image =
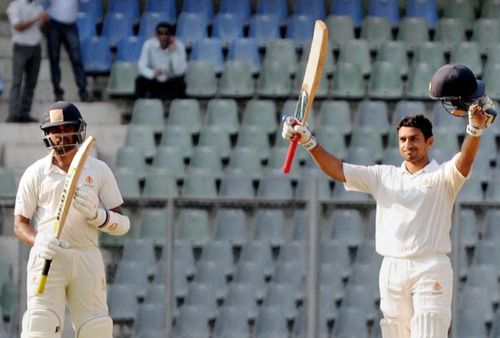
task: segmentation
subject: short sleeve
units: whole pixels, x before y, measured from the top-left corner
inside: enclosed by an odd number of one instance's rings
[[[344,173],[346,180],[344,184],[344,188],[349,191],[355,191],[368,193],[373,194],[377,181],[379,174],[377,168],[380,166],[367,166],[344,163],[343,165]]]
[[[99,198],[101,202],[106,208],[111,209],[119,206],[123,203],[123,199],[117,183],[115,178],[111,170],[107,164],[101,161],[100,163],[101,165],[100,172],[101,170],[101,180],[99,188]]]

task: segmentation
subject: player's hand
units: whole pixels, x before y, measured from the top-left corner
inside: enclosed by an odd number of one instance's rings
[[[88,223],[92,225],[97,227],[105,223],[107,217],[107,213],[104,209],[99,207],[99,201],[97,193],[94,188],[89,186],[83,185],[76,190],[74,199],[73,203],[73,207],[82,213],[87,219]]]
[[[52,260],[55,255],[63,249],[69,248],[69,243],[65,241],[57,239],[53,234],[49,234],[51,235],[46,235],[41,237],[36,240],[34,247],[37,256],[46,260]]]
[[[305,125],[301,125],[298,120],[288,115],[284,120],[282,132],[282,137],[285,139],[292,139],[296,135],[300,135],[298,142],[303,145],[306,150],[310,150],[316,146],[317,144],[316,140],[312,134],[307,124]]]
[[[496,113],[494,103],[489,97],[485,96],[477,100],[477,102],[473,104],[469,107],[468,114],[469,123],[467,127],[467,133],[473,136],[480,136],[483,129],[489,127],[496,117]]]

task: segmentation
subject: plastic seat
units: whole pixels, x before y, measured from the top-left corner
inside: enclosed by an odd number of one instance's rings
[[[276,17],[279,23],[284,23],[288,16],[288,8],[287,4],[285,0],[258,0],[256,6],[256,14],[272,15]]]
[[[496,100],[500,100],[500,64],[486,63],[483,70],[483,80],[488,89],[488,95],[491,99]]]
[[[366,317],[361,308],[347,307],[343,308],[339,311],[338,320],[339,325],[335,327],[336,337],[368,337],[367,328]]]
[[[219,196],[226,198],[246,198],[250,199],[255,197],[252,178],[244,175],[223,175],[221,179],[219,191]]]
[[[236,134],[239,129],[238,112],[238,108],[235,100],[231,99],[218,99],[214,98],[209,100],[207,105],[206,118],[205,124],[208,126],[216,126],[223,129],[231,135]]]
[[[220,4],[219,13],[230,13],[236,15],[238,19],[243,25],[247,25],[249,20],[252,13],[251,2],[248,0],[235,1],[229,0],[221,0]]]
[[[158,172],[150,172],[146,174],[143,195],[143,197],[148,198],[153,198],[166,199],[179,196],[179,193],[177,185],[177,178],[169,172],[160,171]]]
[[[104,18],[102,30],[102,35],[106,37],[112,47],[116,47],[119,40],[133,35],[133,18],[125,13],[119,12],[108,12]]]
[[[243,23],[239,19],[238,14],[228,13],[219,13],[214,17],[211,38],[218,38],[221,42],[222,46],[226,47],[232,43],[235,40],[243,37]]]
[[[78,3],[78,10],[80,13],[84,13],[91,16],[98,22],[102,20],[102,16],[103,12],[102,4],[100,0],[79,0]]]
[[[178,146],[160,145],[157,149],[156,153],[153,158],[152,167],[160,170],[164,168],[171,173],[174,177],[178,178],[182,178],[184,174],[185,169],[183,152]],[[178,130],[178,128],[174,128],[174,130]],[[166,128],[167,130],[173,128]]]
[[[202,125],[202,120],[199,101],[195,99],[175,99],[171,102],[170,106],[167,123],[170,126],[179,126],[192,135],[199,133]]]
[[[223,337],[232,338],[238,337],[245,338],[250,338],[250,330],[247,318],[244,313],[244,306],[237,304],[228,306],[224,305],[221,310],[216,319],[214,327],[214,332],[213,337],[216,338],[225,338]]]
[[[303,14],[299,14],[295,13],[295,14],[290,15],[286,21],[286,32],[285,37],[292,40],[295,46],[298,50],[302,50],[306,44],[310,41],[313,35],[314,29],[314,21],[310,15]]]
[[[15,176],[13,170],[6,167],[0,167],[0,197],[5,198],[13,198],[16,196],[17,192],[17,186]]]
[[[482,181],[479,179],[471,179],[466,183],[464,184],[462,188],[459,192],[456,199],[459,201],[464,202],[470,201],[473,202],[479,202],[484,200],[483,195]]]
[[[264,277],[270,277],[274,268],[274,262],[272,256],[270,241],[266,239],[264,240],[255,239],[249,242],[242,246],[240,257],[236,270],[240,267],[240,268],[253,270],[255,267],[246,267],[243,265],[250,263],[255,264],[259,275],[262,279],[262,282],[264,282]],[[235,279],[238,272],[238,271],[235,271]],[[239,279],[240,282],[246,279]],[[240,271],[241,274],[245,271]]]
[[[174,331],[176,337],[192,337],[207,338],[210,336],[209,332],[208,319],[207,314],[205,310],[202,306],[192,305],[186,304],[179,309],[179,313],[176,319]]]
[[[135,336],[140,336],[148,334],[152,332],[161,332],[165,330],[166,323],[165,308],[165,304],[141,304],[137,312],[137,315],[133,330]]]
[[[429,78],[430,79],[434,73],[434,69],[432,65],[424,62],[411,63],[407,81],[406,96],[409,99],[414,99],[423,100],[429,98],[428,89]]]
[[[375,164],[376,158],[372,151],[367,148],[362,146],[358,146],[350,145],[346,155],[345,162],[354,164],[369,165]],[[334,189],[334,192],[338,189]],[[374,141],[377,142],[379,141]]]
[[[395,105],[391,120],[391,124],[395,126],[404,116],[409,115],[424,114],[425,116],[426,109],[425,105],[423,101],[407,100],[400,100]]]
[[[333,78],[330,90],[330,94],[333,98],[344,99],[362,99],[365,95],[365,84],[361,67],[357,64],[349,62],[339,62],[336,66],[336,73]]]
[[[141,99],[136,99],[133,105],[132,110],[131,119],[130,123],[136,125],[145,125],[151,127],[155,133],[160,133],[163,129],[165,125],[164,113],[165,115],[163,104],[160,99],[143,98]]]
[[[192,244],[190,242],[182,240],[175,240],[173,253],[174,257],[174,272],[179,272],[183,278],[192,278],[196,270]],[[163,252],[160,260],[156,266],[160,268],[155,275],[155,282],[160,284],[164,283],[167,276],[163,273],[166,266],[166,258],[167,260],[166,252]],[[179,270],[176,270],[178,266]]]
[[[490,264],[472,264],[467,268],[466,287],[478,287],[485,290],[489,291],[492,303],[498,302],[498,273],[495,269],[495,266]]]
[[[480,10],[480,18],[499,18],[500,16],[500,7],[498,2],[494,0],[486,0],[482,2]]]
[[[210,171],[208,170],[199,174],[197,173],[189,173],[184,177],[184,181],[182,189],[182,196],[189,198],[196,198],[200,199],[205,198],[215,198],[217,195],[215,177],[211,175]]]
[[[306,317],[303,306],[299,310],[294,322],[294,325],[292,331],[292,337],[306,337]],[[319,315],[318,326],[316,333],[318,338],[329,338],[329,322],[328,324],[329,319],[324,308],[320,305],[320,309],[318,315]],[[320,303],[322,303],[325,298],[320,296]]]
[[[166,10],[151,11],[147,11],[143,12],[140,18],[138,36],[144,39],[148,39],[156,36],[156,29],[157,25],[161,22],[167,22],[173,24],[175,23],[176,19],[175,13],[170,12]]]
[[[195,0],[185,0],[182,4],[182,9],[181,7],[182,12],[195,13],[199,15],[209,24],[211,24],[213,19],[214,14],[213,1],[211,0],[201,0],[203,1]]]
[[[401,98],[403,94],[403,82],[399,73],[394,71],[395,63],[388,61],[381,61],[379,60],[374,62],[368,86],[368,94],[370,98],[377,99],[392,100]]]
[[[491,291],[481,287],[465,286],[462,291],[459,295],[459,299],[460,305],[459,316],[466,316],[470,315],[474,312],[478,312],[482,315],[481,318],[483,318],[483,324],[485,324],[492,321],[493,315],[493,306],[491,296]],[[476,310],[478,311],[472,311],[472,309]]]
[[[299,0],[294,2],[293,12],[294,14],[305,15],[310,16],[312,20],[319,19],[324,19],[326,14],[324,1],[319,0],[311,1],[303,0]]]
[[[345,140],[345,136],[336,129],[332,128],[322,128],[315,133],[315,137],[320,141],[322,146],[337,157],[341,159],[345,158],[347,151],[347,146]]]
[[[359,65],[361,71],[364,76],[368,76],[371,72],[371,63],[370,48],[367,39],[357,39],[353,40],[347,41],[340,46],[338,60],[337,58],[337,63],[345,62],[352,63]],[[335,76],[334,79],[335,82]]]
[[[258,150],[252,147],[246,146],[235,146],[231,151],[228,164],[225,169],[225,175],[245,175],[254,179],[259,179],[262,174],[261,156],[259,155]]]
[[[270,98],[283,98],[290,95],[292,82],[289,72],[289,68],[287,64],[277,61],[271,61],[265,60],[262,64],[262,68],[257,81],[256,92],[259,97]]]
[[[270,135],[272,135],[276,132],[277,126],[277,121],[276,106],[274,101],[268,100],[252,99],[247,101],[243,114],[241,125],[244,128],[250,126],[259,127]]]
[[[428,41],[420,44],[416,46],[413,58],[412,63],[428,63],[433,71],[437,70],[440,67],[445,64],[445,53],[444,48],[441,42],[437,41]],[[430,78],[431,77],[427,78],[427,83]],[[425,86],[426,91],[428,86]]]
[[[264,210],[262,209],[255,212],[254,225],[254,239],[258,241],[269,241],[272,247],[279,247],[283,245],[285,241],[285,217],[282,209],[268,209]]]
[[[83,67],[86,73],[92,75],[102,75],[110,73],[112,64],[111,45],[108,39],[103,36],[95,36],[81,42],[81,54]]]
[[[139,16],[140,11],[139,4],[138,0],[110,0],[107,14],[108,13],[113,13],[111,14],[118,13],[130,17],[131,20],[136,20]]]
[[[386,102],[381,100],[363,100],[358,104],[356,118],[354,124],[357,128],[352,132],[354,132],[359,128],[372,128],[378,131],[382,135],[386,135],[389,131],[389,119],[388,106]]]
[[[329,177],[322,175],[314,175],[317,182],[317,193],[319,200],[324,201],[331,199],[331,188],[332,182]],[[310,188],[310,177],[302,176],[297,180],[297,184],[295,192],[295,197],[298,198],[308,199],[311,195]]]
[[[228,159],[231,148],[231,144],[230,137],[227,131],[215,125],[204,126],[200,133],[198,141],[198,146],[207,147],[214,149],[216,153],[215,154],[218,158],[218,159],[223,161]],[[221,173],[219,171],[219,176]]]
[[[126,62],[114,61],[111,66],[108,84],[106,88],[107,92],[110,96],[130,96],[134,95],[135,91],[135,81],[139,73],[138,68],[136,63]]]
[[[210,296],[206,295],[199,295],[203,298],[213,298],[214,302],[207,307],[208,312],[210,313],[210,317],[214,317],[211,310],[217,311],[217,300],[222,300],[227,292],[226,276],[227,274],[226,267],[218,262],[204,260],[200,260],[197,264],[197,266],[193,281],[196,286],[208,286],[211,290],[199,290],[195,293],[212,293]],[[191,288],[186,296],[186,303],[194,305],[198,302],[191,302],[190,295],[192,290]]]
[[[282,175],[278,176],[272,175],[260,177],[260,180],[256,195],[258,198],[271,199],[292,199],[293,195],[293,191],[291,181],[291,179],[287,176]]]
[[[364,286],[359,285],[357,286],[351,286],[347,287],[342,302],[342,307],[351,308],[358,308],[368,321],[375,320],[377,315],[376,303],[378,297],[372,294],[370,289],[365,288]]]
[[[449,52],[455,45],[464,41],[466,37],[464,23],[460,18],[443,17],[438,19],[435,32],[434,40],[442,43],[445,52]]]
[[[211,237],[211,233],[209,227],[209,223],[208,214],[206,210],[190,208],[180,209],[177,225],[178,235],[177,239],[187,241],[194,246],[201,246],[207,242]]]
[[[208,23],[206,17],[199,13],[189,12],[181,12],[178,16],[177,20],[177,24],[176,37],[178,38],[185,44],[186,48],[191,48],[194,42],[208,37],[207,27]]]
[[[154,130],[150,126],[144,125],[140,125],[132,124],[127,127],[124,145],[127,146],[137,147],[142,152],[144,159],[150,159],[154,156],[156,147],[155,143],[154,134]]]
[[[230,242],[224,241],[213,240],[208,242],[202,247],[202,251],[200,259],[198,263],[205,262],[212,262],[222,267],[224,272],[224,276],[228,277],[232,275],[234,268],[232,249]],[[198,269],[200,266],[198,264]],[[199,268],[198,271],[199,274]]]
[[[193,59],[189,61],[185,77],[186,81],[186,94],[190,97],[205,98],[214,96],[217,91],[217,84],[216,71],[212,63],[208,61]]]
[[[287,320],[291,320],[295,317],[297,310],[296,311],[294,288],[291,284],[287,284],[272,281],[268,286],[262,302],[262,307],[274,307],[279,309],[285,316]]]
[[[251,71],[252,75],[256,75],[260,72],[261,62],[256,38],[237,38],[229,44],[228,48],[228,52],[226,62],[231,61],[236,61],[247,62],[250,66]]]
[[[220,39],[215,37],[211,38],[206,38],[198,40],[193,43],[191,52],[190,57],[190,62],[193,60],[201,61],[205,61],[211,64],[213,69],[217,75],[222,72],[224,64],[224,59],[222,49],[222,43]]]
[[[152,276],[152,272],[150,271],[150,267],[140,262],[135,262],[127,260],[120,260],[116,268],[116,272],[113,283],[128,285],[130,286],[129,290],[133,291],[133,294],[140,299],[144,297],[146,293],[147,287],[149,283],[148,278]]]
[[[253,96],[255,91],[251,65],[245,61],[237,61],[226,61],[224,67],[221,78],[219,88],[220,95],[223,97],[232,98],[249,98]]]
[[[358,0],[351,1],[345,0],[335,0],[330,3],[329,13],[333,15],[342,15],[351,17],[356,28],[359,28],[361,24],[363,18],[362,1]]]
[[[368,11],[367,15],[369,16],[386,18],[390,23],[393,28],[397,28],[399,24],[400,17],[399,16],[399,9],[397,0],[371,0],[369,4]]]
[[[235,266],[235,270],[232,283],[230,284],[230,288],[243,285],[248,291],[256,302],[261,301],[264,296],[266,288],[265,275],[263,270],[263,266],[257,262],[248,260],[244,261],[240,259],[239,263]],[[254,317],[255,313],[252,311],[246,315]]]
[[[443,12],[443,17],[448,18],[454,18],[461,19],[466,30],[471,30],[475,19],[475,9],[473,3],[471,2],[456,0],[448,1],[444,4]]]
[[[330,235],[333,240],[343,241],[350,247],[354,248],[359,246],[362,242],[364,238],[364,224],[362,216],[359,210],[355,209],[334,209],[331,214],[330,221],[331,234]]]
[[[335,51],[339,50],[340,46],[344,43],[351,40],[355,40],[355,32],[354,23],[352,17],[344,15],[329,15],[325,21],[329,31],[329,43]]]
[[[353,286],[362,286],[370,290],[374,295],[379,293],[377,282],[373,280],[373,276],[376,276],[381,266],[373,263],[355,263],[352,264],[349,276],[348,287]],[[375,256],[374,254],[371,255]]]
[[[500,43],[500,23],[497,17],[491,18],[479,18],[474,22],[473,26],[473,30],[471,40],[477,42],[478,46],[478,49],[482,55],[486,55],[493,45]]]
[[[300,241],[288,241],[281,247],[276,266],[271,279],[272,282],[296,284],[294,286],[303,287],[304,285],[304,276],[306,264],[306,246],[305,241],[298,240]],[[296,290],[301,292],[299,294],[304,294],[302,289]],[[286,277],[290,272],[293,276]],[[306,227],[306,224],[302,225]]]
[[[474,249],[479,239],[479,230],[477,225],[479,220],[474,210],[468,209],[462,209],[459,214],[460,220],[460,242],[466,250]],[[486,233],[488,230],[488,224],[485,225]],[[485,233],[484,237],[488,237]]]
[[[456,134],[450,132],[443,128],[433,130],[433,139],[434,137],[433,149],[438,149],[443,150],[444,153],[448,155],[450,159],[460,150],[459,141]]]
[[[247,243],[247,223],[246,216],[243,210],[239,209],[228,209],[224,208],[216,211],[214,222],[214,239],[220,241],[227,241],[233,246],[240,247]]]
[[[429,31],[426,22],[423,18],[414,17],[410,17],[406,16],[401,19],[397,35],[397,40],[403,42],[408,52],[412,52],[416,47],[419,44],[426,41],[429,41]],[[415,1],[418,2],[418,0]]]
[[[352,130],[352,123],[351,118],[352,114],[350,106],[348,101],[342,100],[325,100],[321,102],[319,113],[318,129],[326,128],[329,129],[331,128],[336,130],[343,135],[349,135]]]
[[[494,241],[486,239],[481,239],[476,246],[472,264],[491,264],[495,266],[497,272],[500,265],[500,249]]]
[[[272,62],[270,63],[278,62],[287,65],[290,76],[292,76],[295,74],[297,66],[297,54],[295,49],[294,40],[288,38],[284,39],[276,39],[269,42],[266,48],[265,56],[263,62],[266,63]]]
[[[79,11],[76,22],[78,29],[78,36],[80,41],[83,41],[97,35],[96,25],[97,23],[97,18],[91,14]]]
[[[386,18],[378,16],[366,16],[363,20],[361,26],[361,33],[360,38],[367,40],[370,50],[374,51],[378,49],[381,45],[388,41],[392,40],[391,23]]]
[[[424,0],[426,1],[418,0],[409,0],[406,5],[406,9],[405,16],[408,17],[413,17],[420,18],[424,19],[428,27],[434,29],[437,22],[438,16],[437,8],[435,0]]]
[[[128,170],[117,170],[115,173],[115,178],[123,198],[127,199],[128,198],[132,198],[132,199],[141,197],[141,193],[140,189],[139,178],[137,174]]]
[[[371,239],[367,239],[369,240],[365,240],[357,247],[356,254],[355,264],[360,264],[361,266],[364,264],[369,264],[375,266],[380,266],[382,263],[383,257],[376,252],[375,247],[375,240]]]
[[[167,211],[163,208],[159,208],[145,207],[141,212],[140,217],[138,221],[139,231],[139,237],[144,239],[148,239],[153,241],[154,246],[158,246],[163,247],[166,243],[166,231],[168,219],[167,215]]]
[[[407,76],[409,65],[406,47],[403,41],[393,40],[395,41],[389,41],[385,43],[378,49],[377,54],[377,61],[384,61],[389,62],[395,67],[400,70],[400,75],[404,77]]]
[[[129,36],[118,40],[116,49],[116,53],[114,63],[118,61],[122,61],[136,63],[138,62],[144,41],[144,38],[140,36]]]
[[[279,19],[275,15],[263,14],[254,14],[250,19],[249,26],[249,30],[248,37],[253,38],[257,41],[258,47],[265,48],[270,41],[280,38],[280,26]]]
[[[280,306],[263,306],[260,310],[258,315],[255,321],[256,338],[264,338],[268,337],[279,338],[287,338],[288,336],[287,320],[286,315],[283,310]]]
[[[152,239],[140,238],[127,238],[124,242],[121,256],[120,261],[127,261],[139,263],[142,263],[150,267],[155,263],[156,259],[154,249],[154,243]]]
[[[268,133],[259,126],[247,126],[241,129],[238,135],[236,146],[239,147],[249,147],[255,149],[257,152],[258,157],[262,161],[268,159],[270,151],[270,145]]]
[[[157,12],[162,13],[168,17],[174,20],[168,22],[175,23],[177,16],[177,12],[175,0],[146,0],[144,7],[144,12]]]

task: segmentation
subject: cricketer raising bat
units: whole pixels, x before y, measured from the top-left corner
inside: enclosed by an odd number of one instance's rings
[[[54,224],[54,234],[56,238],[59,238],[75,193],[78,182],[86,160],[91,152],[95,143],[94,137],[90,136],[81,144],[70,165],[64,183],[63,189],[58,206],[56,217]],[[38,284],[37,291],[41,295],[44,291],[46,282],[52,261],[53,260],[45,260],[41,277]]]
[[[319,85],[327,55],[328,37],[328,32],[326,24],[320,20],[316,20],[315,24],[313,37],[305,70],[303,82],[295,110],[294,114],[294,118],[302,124],[306,123],[308,115],[313,103],[316,91]],[[299,137],[299,135],[295,135],[291,140],[282,169],[283,173],[289,173],[292,165]]]

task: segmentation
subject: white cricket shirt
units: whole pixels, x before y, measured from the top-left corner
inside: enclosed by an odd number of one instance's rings
[[[49,6],[47,10],[49,17],[59,22],[67,24],[72,24],[76,22],[78,14],[78,0],[49,0]]]
[[[164,82],[173,77],[183,76],[187,68],[186,53],[184,44],[179,40],[175,38],[176,50],[171,52],[168,48],[164,49],[161,48],[159,40],[155,37],[152,37],[144,42],[138,62],[139,73],[143,76],[149,79],[154,79],[154,74],[156,69],[161,69],[164,73],[158,77],[158,81]]]
[[[404,163],[399,167],[386,165],[363,166],[344,163],[343,167],[346,180],[344,184],[345,189],[369,193],[373,196],[377,203],[376,214],[376,251],[383,256],[396,257],[400,258],[431,254],[448,254],[451,250],[450,230],[451,226],[451,216],[456,195],[468,177],[464,177],[457,169],[455,164],[458,154],[453,159],[440,165],[434,159],[424,168],[413,174],[407,171]]]
[[[27,168],[20,181],[16,198],[15,209],[14,213],[31,219],[31,225],[35,227],[39,234],[53,233],[56,214],[66,175],[60,168],[52,164],[52,153],[37,161]],[[114,176],[106,163],[90,156],[85,164],[80,177],[78,186],[87,185],[94,187],[97,191],[102,207],[110,209],[120,206],[123,200]],[[89,247],[98,245],[98,230],[89,224],[82,214],[71,206],[63,229],[60,238],[69,242],[72,247]]]
[[[24,46],[35,46],[41,43],[40,21],[21,31],[14,28],[16,24],[30,20],[31,20],[40,15],[44,10],[41,4],[36,0],[30,2],[26,0],[17,0],[10,3],[7,9],[7,12],[11,28],[12,42]]]

